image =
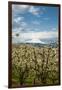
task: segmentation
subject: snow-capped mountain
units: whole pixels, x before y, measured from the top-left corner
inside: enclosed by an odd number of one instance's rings
[[[33,39],[31,40],[27,40],[26,43],[37,43],[44,44],[46,43],[38,39]]]

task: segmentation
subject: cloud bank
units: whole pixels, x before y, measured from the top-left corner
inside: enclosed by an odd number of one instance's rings
[[[23,33],[19,33],[19,36],[17,36],[15,35],[19,32],[13,32],[12,35],[14,41],[14,39],[18,42],[25,42],[29,41],[30,42],[29,40],[32,40],[33,43],[35,39],[36,40],[39,42],[40,38],[41,40],[45,39],[48,39],[57,38],[58,34],[57,32],[51,32],[53,31],[48,32],[44,31],[45,32],[33,32]]]

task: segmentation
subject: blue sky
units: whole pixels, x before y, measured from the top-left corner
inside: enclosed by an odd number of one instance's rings
[[[54,40],[56,40],[58,37],[58,20],[59,8],[57,7],[41,6],[37,6],[29,5],[31,6],[27,5],[19,5],[15,4],[17,5],[12,5],[12,42],[15,43],[26,43],[24,42],[33,43],[43,43],[43,44],[47,42],[49,39],[49,41]],[[20,34],[19,35],[17,38],[16,34]]]

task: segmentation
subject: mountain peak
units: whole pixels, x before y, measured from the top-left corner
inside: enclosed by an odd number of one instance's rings
[[[33,39],[31,40],[26,41],[26,43],[39,43],[44,44],[46,43],[38,39]]]

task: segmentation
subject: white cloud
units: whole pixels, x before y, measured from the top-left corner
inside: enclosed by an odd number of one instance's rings
[[[14,22],[19,23],[19,22],[24,20],[24,17],[20,17],[22,16],[16,18],[15,17]]]
[[[40,11],[39,8],[35,8],[34,6],[31,6],[29,10],[29,12],[33,14],[34,15],[38,15]]]
[[[18,5],[19,8],[26,9],[30,7],[29,5]]]
[[[23,33],[19,33],[19,36],[17,37],[16,38],[16,33],[17,33],[19,32],[13,32],[12,37],[13,35],[13,38],[17,39],[15,40],[20,40],[24,41],[29,39],[34,40],[47,39],[53,38],[57,38],[58,37],[58,33],[56,32],[49,31],[51,32],[49,32],[45,31],[43,32],[33,32]]]
[[[27,25],[27,23],[25,22],[21,22],[21,26],[26,27]]]
[[[22,12],[26,10],[31,6],[27,5],[12,5],[12,9],[15,11],[19,11]]]
[[[36,8],[35,6],[29,5],[12,5],[12,9],[14,13],[18,14],[19,13],[23,14],[27,12],[28,12],[34,15],[38,16],[40,15],[38,14],[43,12],[40,12],[40,8]]]

